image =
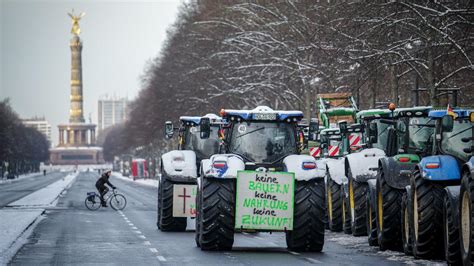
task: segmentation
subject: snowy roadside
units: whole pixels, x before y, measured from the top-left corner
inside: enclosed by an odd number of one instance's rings
[[[15,182],[22,179],[27,178],[34,177],[42,175],[42,173],[38,172],[34,172],[36,173],[31,173],[27,174],[19,175],[19,177],[14,179],[9,179],[3,178],[5,179],[0,179],[0,184],[6,183],[10,183]]]
[[[123,176],[122,174],[117,172],[113,172],[112,176],[125,181],[132,182],[143,185],[154,187],[158,187],[158,180],[154,179],[136,179],[135,181],[132,179],[128,177]]]
[[[6,208],[0,209],[0,265],[6,265],[27,240],[27,239],[41,219],[44,212],[45,208],[55,206],[59,195],[65,190],[69,188],[77,177],[78,173],[70,173],[62,179],[50,185],[9,204]]]

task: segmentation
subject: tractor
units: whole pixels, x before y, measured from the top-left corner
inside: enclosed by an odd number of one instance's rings
[[[328,93],[324,94],[317,94],[317,100],[319,112],[319,120],[322,125],[326,128],[337,127],[337,123],[341,121],[345,121],[350,124],[354,123],[356,119],[356,114],[358,110],[356,103],[353,98],[351,93]]]
[[[161,160],[161,174],[159,179],[158,196],[157,225],[161,231],[185,231],[187,226],[187,217],[195,217],[195,204],[197,176],[199,172],[198,168],[202,159],[207,159],[213,154],[218,152],[219,148],[219,129],[222,119],[214,114],[209,114],[203,117],[195,116],[180,116],[180,128],[174,128],[172,122],[168,121],[165,124],[165,136],[168,140],[172,138],[175,130],[178,130],[178,150],[173,150],[162,155]],[[201,138],[201,125],[205,120],[210,126],[207,138]]]
[[[427,116],[432,107],[415,107],[413,108],[401,108],[395,110],[391,119],[381,119],[380,122],[390,125],[387,132],[387,144],[385,149],[386,157],[379,158],[377,173],[375,183],[372,179],[369,183],[367,202],[368,213],[367,225],[369,237],[369,244],[379,246],[382,251],[387,249],[398,250],[402,249],[401,222],[401,200],[406,187],[410,182],[410,175],[416,164],[420,162],[420,159],[431,152],[431,144],[434,127],[434,122]]]
[[[288,249],[295,251],[321,251],[324,244],[325,219],[325,202],[324,169],[317,169],[316,160],[312,156],[299,154],[300,144],[298,122],[304,117],[301,111],[277,111],[265,106],[260,106],[252,110],[221,110],[221,115],[228,123],[223,125],[224,137],[220,152],[201,162],[201,173],[198,180],[196,231],[196,244],[203,250],[232,250],[235,232],[285,232]]]
[[[382,119],[391,117],[393,114],[389,109],[371,109],[358,112],[357,119],[362,128],[362,150],[358,152],[349,154],[344,157],[344,174],[347,179],[347,183],[343,183],[343,189],[342,194],[343,200],[344,220],[343,231],[348,234],[352,233],[355,236],[366,236],[368,231],[367,224],[368,211],[366,206],[367,202],[367,196],[368,182],[375,179],[379,159],[385,156],[385,150],[387,142],[388,130],[389,125],[381,122]],[[369,214],[373,212],[369,211]]]
[[[471,216],[470,212],[462,214],[462,205],[466,204],[469,208],[468,193],[465,186],[461,186],[461,195],[459,186],[462,182],[462,175],[469,177],[469,168],[472,161],[472,151],[467,142],[472,141],[472,121],[470,121],[470,111],[459,109],[453,111],[448,106],[448,110],[431,110],[428,117],[435,121],[435,126],[431,156],[424,157],[415,167],[411,175],[410,186],[407,186],[407,196],[402,199],[402,229],[403,243],[407,248],[407,253],[412,252],[415,258],[424,258],[428,259],[444,257],[450,264],[459,264],[462,258],[470,265],[470,252],[464,245],[469,245],[469,233],[462,230],[471,230],[468,224]],[[458,201],[462,194],[460,208]],[[461,235],[463,240],[459,241]]]

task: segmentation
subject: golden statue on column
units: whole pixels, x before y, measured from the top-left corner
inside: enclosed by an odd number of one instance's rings
[[[85,12],[81,12],[78,16],[74,15],[74,8],[71,13],[68,13],[69,17],[71,17],[72,21],[72,26],[71,33],[76,36],[77,36],[80,34],[81,30],[79,24],[80,19],[85,15]]]

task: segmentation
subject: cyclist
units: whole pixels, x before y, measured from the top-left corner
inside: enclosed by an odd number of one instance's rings
[[[100,196],[101,204],[103,207],[107,207],[107,205],[104,199],[104,195],[110,190],[104,185],[106,184],[112,188],[112,189],[116,189],[116,187],[111,184],[109,180],[109,179],[111,175],[111,170],[107,170],[107,171],[103,173],[96,183],[96,187],[99,192]]]

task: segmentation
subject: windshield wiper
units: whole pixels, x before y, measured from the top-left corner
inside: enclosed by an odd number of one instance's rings
[[[431,117],[425,124],[418,124],[414,125],[419,127],[419,128],[416,132],[412,133],[415,135],[422,129],[425,127],[434,127],[434,124],[433,126],[428,123],[432,121]]]
[[[263,130],[265,127],[262,127],[258,128],[254,130],[248,132],[238,136],[235,138],[239,138],[249,134],[253,133],[257,131]]]
[[[466,129],[459,132],[449,137],[448,139],[450,139],[454,137],[467,131],[472,129],[474,126],[471,126],[473,127],[467,128]]]

